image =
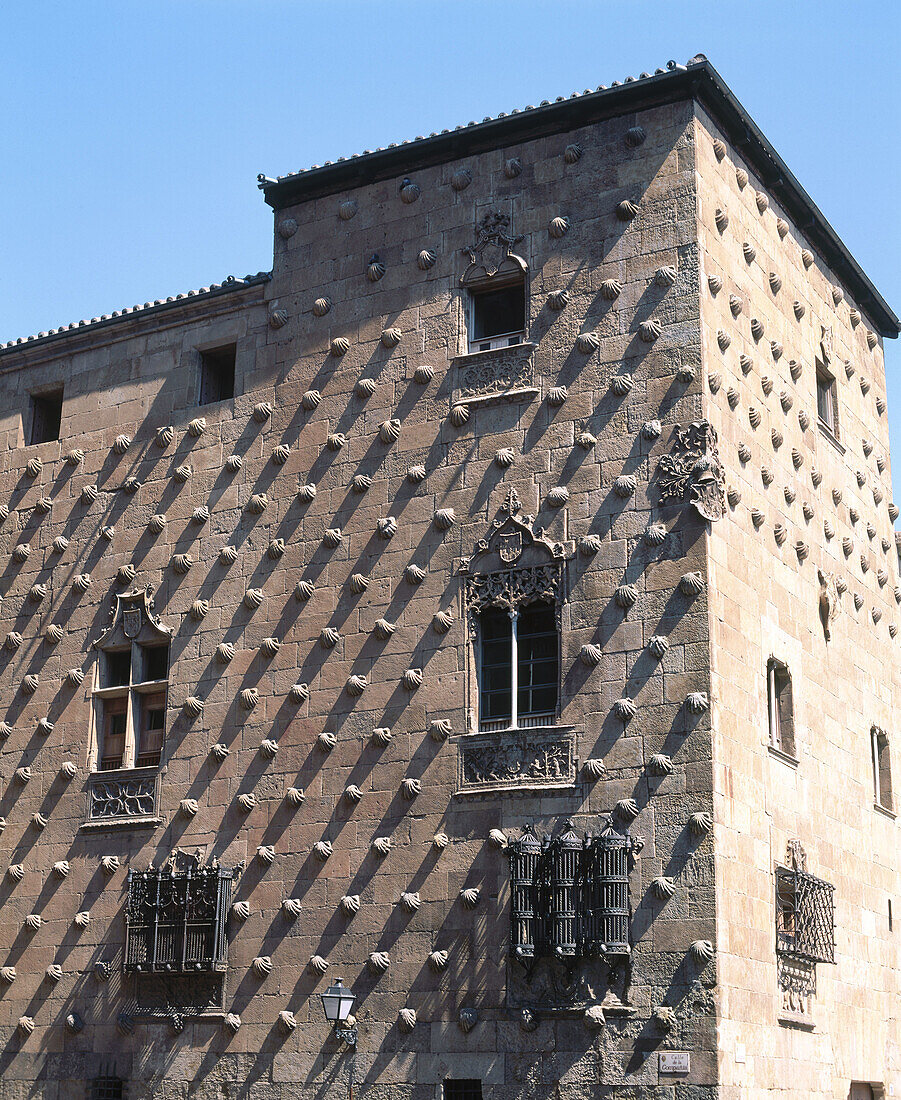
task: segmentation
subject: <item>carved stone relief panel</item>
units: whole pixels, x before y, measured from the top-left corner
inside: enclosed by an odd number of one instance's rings
[[[558,729],[535,729],[469,735],[459,741],[459,794],[511,787],[553,785],[571,785],[575,783],[574,739],[571,732]]]

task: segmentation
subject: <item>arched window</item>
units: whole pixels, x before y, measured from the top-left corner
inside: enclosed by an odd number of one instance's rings
[[[527,307],[527,284],[528,266],[523,259],[512,252],[513,247],[524,238],[510,234],[510,217],[497,211],[485,215],[477,228],[477,237],[473,246],[464,250],[471,263],[459,282],[465,293],[466,323],[469,353],[494,350],[523,343],[526,338],[528,312]]]
[[[519,499],[512,488],[489,536],[478,543],[475,554],[464,563],[465,597],[473,639],[476,726],[481,732],[555,725],[559,713],[560,613],[565,597],[563,547],[534,530],[532,517],[521,515]]]
[[[871,746],[874,781],[875,804],[879,807],[890,812],[894,812],[889,737],[885,731],[874,725],[871,729]]]
[[[792,684],[788,666],[772,657],[767,664],[767,687],[769,738],[770,747],[792,758],[796,757]]]

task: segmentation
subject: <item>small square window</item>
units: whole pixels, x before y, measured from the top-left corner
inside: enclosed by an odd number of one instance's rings
[[[837,391],[835,378],[826,370],[823,364],[817,361],[816,368],[817,402],[818,419],[821,425],[831,433],[834,437],[838,438]]]
[[[31,416],[29,440],[29,445],[33,445],[58,440],[60,436],[63,392],[61,388],[57,392],[30,395],[30,412]]]
[[[456,1080],[446,1079],[443,1084],[443,1094],[444,1100],[482,1100],[482,1084],[480,1079],[460,1079]]]
[[[233,398],[235,393],[236,344],[230,344],[225,346],[200,352],[200,372],[198,404],[203,405]]]
[[[125,1100],[124,1081],[120,1078],[106,1075],[94,1079],[91,1083],[89,1094],[89,1100]]]

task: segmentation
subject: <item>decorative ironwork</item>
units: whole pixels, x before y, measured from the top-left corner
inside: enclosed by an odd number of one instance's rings
[[[534,388],[535,384],[532,357],[532,344],[519,344],[512,347],[473,353],[464,360],[466,364],[460,375],[454,400],[463,401],[486,396],[502,394],[507,391]]]
[[[777,953],[812,962],[835,963],[834,912],[834,886],[804,871],[792,868],[778,867],[776,873]]]
[[[93,779],[89,790],[89,821],[126,818],[137,818],[154,816],[156,804],[156,790],[157,776],[110,779]]]
[[[703,420],[674,428],[671,454],[661,456],[658,466],[658,480],[661,503],[668,501],[686,502],[692,505],[703,519],[710,521],[721,519],[725,513],[725,476],[718,452],[716,431],[708,421]]]
[[[513,786],[544,784],[571,784],[575,782],[575,767],[572,738],[556,731],[552,734],[525,730],[520,733],[513,732],[485,735],[472,734],[460,742],[460,781],[462,791],[483,787],[495,788]]]
[[[198,1015],[206,1012],[221,1011],[224,1005],[225,974],[204,972],[190,975],[168,974],[135,974],[135,999],[130,1008],[133,1015],[168,1019],[176,1021],[183,1015]]]
[[[508,848],[511,861],[511,946],[514,957],[528,968],[539,958],[574,959],[629,955],[629,872],[633,855],[639,850],[642,842],[626,833],[617,832],[608,821],[602,832],[579,837],[570,821],[556,838],[540,837],[531,826]]]
[[[111,1074],[105,1074],[93,1079],[90,1084],[89,1100],[124,1100],[125,1094],[124,1087],[125,1083],[122,1078]]]
[[[209,866],[201,866],[198,859],[191,861],[177,850],[162,868],[129,873],[129,891],[126,915],[126,943],[123,967],[126,972],[178,974],[225,970],[227,955],[226,921],[233,885],[242,867],[224,869],[214,860]],[[179,858],[188,865],[179,870]]]

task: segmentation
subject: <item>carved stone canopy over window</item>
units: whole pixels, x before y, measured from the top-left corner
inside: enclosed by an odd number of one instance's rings
[[[658,483],[661,503],[686,503],[691,505],[703,519],[710,521],[721,519],[725,513],[724,472],[718,453],[716,431],[707,420],[703,420],[674,428],[671,453],[661,457],[658,466]]]
[[[565,575],[565,549],[563,544],[549,539],[542,528],[535,526],[534,517],[523,514],[517,491],[511,487],[501,510],[488,534],[477,543],[473,554],[463,561],[461,568],[466,604],[471,616],[477,617],[488,608],[498,608],[513,613],[533,603],[547,603],[559,607],[566,600]]]
[[[476,240],[472,246],[465,247],[462,251],[470,260],[470,265],[461,278],[461,286],[468,286],[475,282],[493,279],[500,275],[502,279],[507,275],[517,272],[521,279],[527,269],[525,261],[513,253],[513,248],[524,239],[523,235],[513,235],[510,231],[510,217],[498,211],[486,213],[476,228]]]

